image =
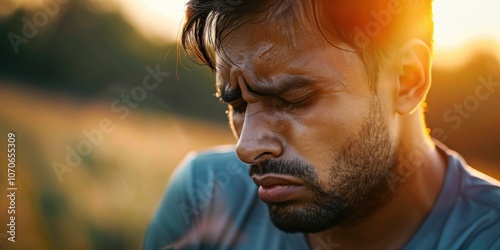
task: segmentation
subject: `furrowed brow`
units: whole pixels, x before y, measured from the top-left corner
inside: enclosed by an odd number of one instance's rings
[[[260,96],[281,96],[290,91],[307,87],[311,85],[313,81],[307,77],[295,75],[287,75],[280,78],[276,80],[275,84],[271,85],[251,86],[245,81],[245,85],[249,93],[253,95]]]
[[[271,85],[251,86],[245,81],[244,82],[245,88],[251,95],[256,96],[281,96],[291,91],[307,87],[311,85],[313,81],[307,77],[295,75],[289,75],[278,78],[275,84]],[[220,99],[222,101],[226,103],[232,102],[242,98],[242,93],[240,88],[238,87],[231,89],[229,84],[222,84],[217,95]]]

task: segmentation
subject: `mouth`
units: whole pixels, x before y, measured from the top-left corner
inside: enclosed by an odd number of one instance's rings
[[[264,202],[269,203],[276,203],[288,201],[298,197],[305,189],[304,184],[302,180],[294,177],[281,175],[266,174],[262,176],[252,176],[252,180],[259,186],[258,191],[259,198]]]

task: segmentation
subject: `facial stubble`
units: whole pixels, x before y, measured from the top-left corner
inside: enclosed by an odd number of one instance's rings
[[[306,201],[296,201],[268,204],[271,220],[276,227],[288,233],[300,232],[305,233],[317,233],[336,226],[347,221],[353,221],[360,220],[380,208],[391,196],[386,180],[397,164],[398,150],[390,135],[386,120],[383,115],[383,107],[379,100],[373,98],[368,117],[363,125],[357,131],[352,133],[330,163],[328,183],[322,185],[319,180],[317,172],[315,168],[302,160],[266,160],[260,166],[252,165],[249,170],[250,175],[271,173],[292,176],[303,179],[306,188],[312,192],[311,198]]]

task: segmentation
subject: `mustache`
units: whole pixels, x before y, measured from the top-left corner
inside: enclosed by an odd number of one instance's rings
[[[259,165],[250,165],[249,172],[249,176],[270,174],[283,175],[290,176],[302,179],[307,183],[312,184],[317,182],[318,174],[313,166],[302,161],[297,159],[293,160],[273,159],[266,159]]]

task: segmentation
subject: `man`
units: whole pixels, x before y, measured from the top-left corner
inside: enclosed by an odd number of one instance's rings
[[[430,87],[433,24],[430,0],[381,0],[377,1],[297,0],[267,1],[259,0],[205,1],[193,0],[188,3],[182,39],[184,47],[214,71],[218,96],[229,105],[228,115],[231,127],[238,141],[235,148],[221,148],[188,157],[173,176],[162,202],[147,232],[144,246],[148,249],[188,248],[287,249],[500,249],[500,188],[498,182],[468,167],[459,155],[430,138],[424,121],[422,104]],[[247,166],[251,178],[245,176]]]

